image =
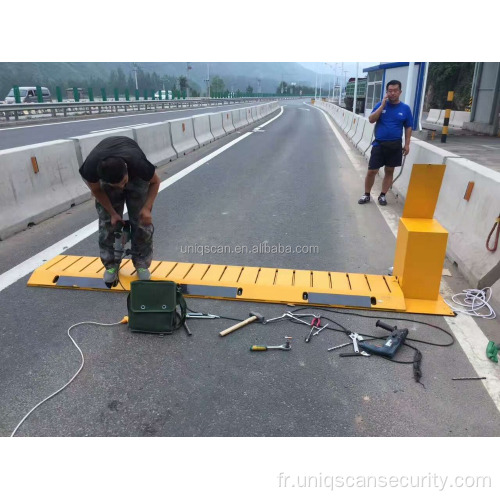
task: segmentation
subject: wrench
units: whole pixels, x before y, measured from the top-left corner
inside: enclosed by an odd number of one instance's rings
[[[285,344],[278,346],[266,346],[252,345],[250,349],[252,351],[264,351],[274,349],[283,350],[287,350],[285,351],[291,350],[291,347],[290,342],[287,341]]]
[[[359,334],[355,332],[350,332],[352,333],[348,336],[352,339],[355,353],[358,354],[365,356],[370,356],[370,354],[369,354],[364,351],[360,351],[359,348],[358,344],[358,340],[361,341],[365,339]]]

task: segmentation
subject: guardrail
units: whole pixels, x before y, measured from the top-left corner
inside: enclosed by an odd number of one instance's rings
[[[7,122],[13,117],[15,120],[19,120],[20,114],[29,114],[50,113],[53,118],[60,116],[65,117],[70,113],[89,115],[95,114],[124,112],[135,111],[155,111],[169,109],[175,109],[234,104],[275,100],[275,98],[249,97],[243,98],[227,98],[213,99],[201,98],[197,99],[167,100],[140,100],[128,101],[124,100],[116,101],[102,101],[42,103],[16,104],[6,104],[0,105],[0,115],[3,114]]]

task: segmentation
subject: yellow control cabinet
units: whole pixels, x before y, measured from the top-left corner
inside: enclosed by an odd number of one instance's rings
[[[403,213],[399,223],[394,262],[393,275],[396,277],[406,299],[414,299],[436,301],[439,297],[439,289],[446,252],[448,233],[437,220],[433,218],[446,165],[440,164],[414,164],[412,171]]]
[[[448,233],[435,219],[401,218],[399,222],[398,235],[396,246],[393,275],[397,278],[405,298],[432,300],[438,300],[442,270],[446,252]]]

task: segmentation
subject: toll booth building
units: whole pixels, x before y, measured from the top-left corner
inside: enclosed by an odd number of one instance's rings
[[[362,70],[367,73],[366,94],[365,109],[364,116],[368,117],[371,113],[375,105],[382,99],[385,94],[385,85],[391,80],[399,80],[402,85],[402,93],[401,100],[410,106],[413,116],[413,130],[419,130],[419,122],[422,111],[423,103],[423,97],[425,90],[425,83],[428,63],[422,62],[417,62],[413,63],[413,68],[408,89],[408,82],[410,62],[391,62],[389,63],[380,63],[379,65],[366,68]]]

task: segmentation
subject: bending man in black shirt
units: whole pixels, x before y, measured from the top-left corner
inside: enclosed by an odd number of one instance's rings
[[[117,282],[120,263],[115,261],[114,248],[114,228],[118,222],[122,221],[124,206],[126,202],[131,226],[131,240],[132,260],[139,279],[150,279],[149,267],[151,264],[153,252],[153,230],[151,210],[159,189],[160,180],[155,171],[155,166],[147,160],[146,156],[135,141],[126,137],[117,136],[104,139],[92,150],[79,170],[82,177],[90,189],[96,200],[96,207],[99,217],[99,238],[100,256],[105,268],[104,281],[110,287]]]

